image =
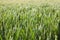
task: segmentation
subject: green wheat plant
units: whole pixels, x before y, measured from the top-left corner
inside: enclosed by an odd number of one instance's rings
[[[57,40],[58,36],[57,33],[58,35],[58,24],[60,20],[60,9],[53,5],[53,6],[45,4],[46,5],[39,5],[41,6],[33,5],[0,5],[0,40]]]

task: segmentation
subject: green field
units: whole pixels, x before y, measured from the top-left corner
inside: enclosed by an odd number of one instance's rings
[[[59,27],[60,19],[60,5],[59,4],[57,5],[51,5],[47,3],[38,5],[30,4],[24,4],[26,5],[22,4],[13,4],[7,5],[9,4],[4,5],[6,4],[1,4],[0,7],[0,40],[58,40],[59,37],[58,34],[60,35],[59,32],[60,29],[58,29],[60,26]]]

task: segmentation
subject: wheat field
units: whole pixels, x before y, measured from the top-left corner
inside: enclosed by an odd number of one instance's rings
[[[0,40],[60,40],[60,1],[58,0],[0,0]]]

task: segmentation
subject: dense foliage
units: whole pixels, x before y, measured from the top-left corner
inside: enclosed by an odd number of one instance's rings
[[[58,25],[60,18],[60,9],[54,6],[46,5],[39,5],[41,6],[33,5],[9,5],[11,6],[7,5],[1,5],[0,8],[0,40],[57,40],[58,37],[57,33],[58,35]]]

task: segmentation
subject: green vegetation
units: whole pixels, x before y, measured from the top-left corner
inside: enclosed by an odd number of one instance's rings
[[[60,20],[60,9],[58,7],[50,5],[0,5],[0,40],[57,40],[58,36],[57,37],[58,31],[58,24]]]

